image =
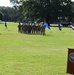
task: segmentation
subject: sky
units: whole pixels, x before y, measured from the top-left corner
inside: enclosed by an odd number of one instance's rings
[[[6,6],[7,8],[7,6],[11,7],[12,5],[10,2],[10,0],[0,0],[0,6]]]
[[[7,6],[11,7],[12,5],[10,2],[10,0],[0,0],[0,6],[6,6],[7,8]],[[71,0],[73,1],[74,1],[74,0]]]
[[[74,3],[74,0],[70,0],[73,1]]]

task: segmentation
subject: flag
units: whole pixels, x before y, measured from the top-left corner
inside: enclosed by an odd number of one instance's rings
[[[71,23],[69,24],[74,26],[74,23],[70,22]]]
[[[70,25],[70,29],[71,27],[74,31],[74,26],[72,25]]]
[[[49,26],[47,22],[44,22],[44,26],[46,26],[49,30],[50,28],[50,24]]]

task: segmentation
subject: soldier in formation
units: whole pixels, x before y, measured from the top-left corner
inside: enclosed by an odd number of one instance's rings
[[[45,26],[42,24],[29,23],[22,23],[22,26],[19,22],[18,28],[18,32],[28,34],[38,34],[45,35]]]

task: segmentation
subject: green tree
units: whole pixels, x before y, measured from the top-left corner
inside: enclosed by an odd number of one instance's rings
[[[0,10],[0,20],[3,20],[3,14]]]
[[[35,20],[40,19],[40,21],[43,21],[44,19],[48,22],[51,21],[49,22],[56,21],[58,20],[58,17],[71,17],[73,13],[71,4],[71,0],[22,0],[22,6],[24,18],[28,20]]]
[[[19,4],[19,1],[17,0],[10,0],[10,2],[14,5]]]
[[[21,20],[22,20],[23,17],[21,16],[23,16],[21,12],[21,8],[20,10],[21,6],[21,4],[19,0],[10,0],[10,1],[13,5],[15,14],[14,14],[16,18],[15,17],[14,21]]]
[[[6,21],[15,21],[22,20],[23,19],[21,15],[22,13],[21,11],[20,13],[18,8],[16,11],[16,17],[15,14],[15,8],[13,7],[0,7],[0,10],[3,14],[5,22]],[[20,15],[19,16],[19,14],[20,14]]]

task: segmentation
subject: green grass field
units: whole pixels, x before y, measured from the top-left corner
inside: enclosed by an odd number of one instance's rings
[[[74,31],[70,28],[62,28],[62,31],[59,31],[58,27],[51,27],[51,30],[46,29],[46,34],[45,36],[39,35],[33,35],[33,34],[31,35],[18,33],[17,25],[19,24],[15,23],[8,23],[8,29],[5,29],[5,28],[4,24],[0,24],[0,75],[69,75],[71,74],[66,74],[67,62],[67,61],[68,48],[73,48],[74,46]]]

